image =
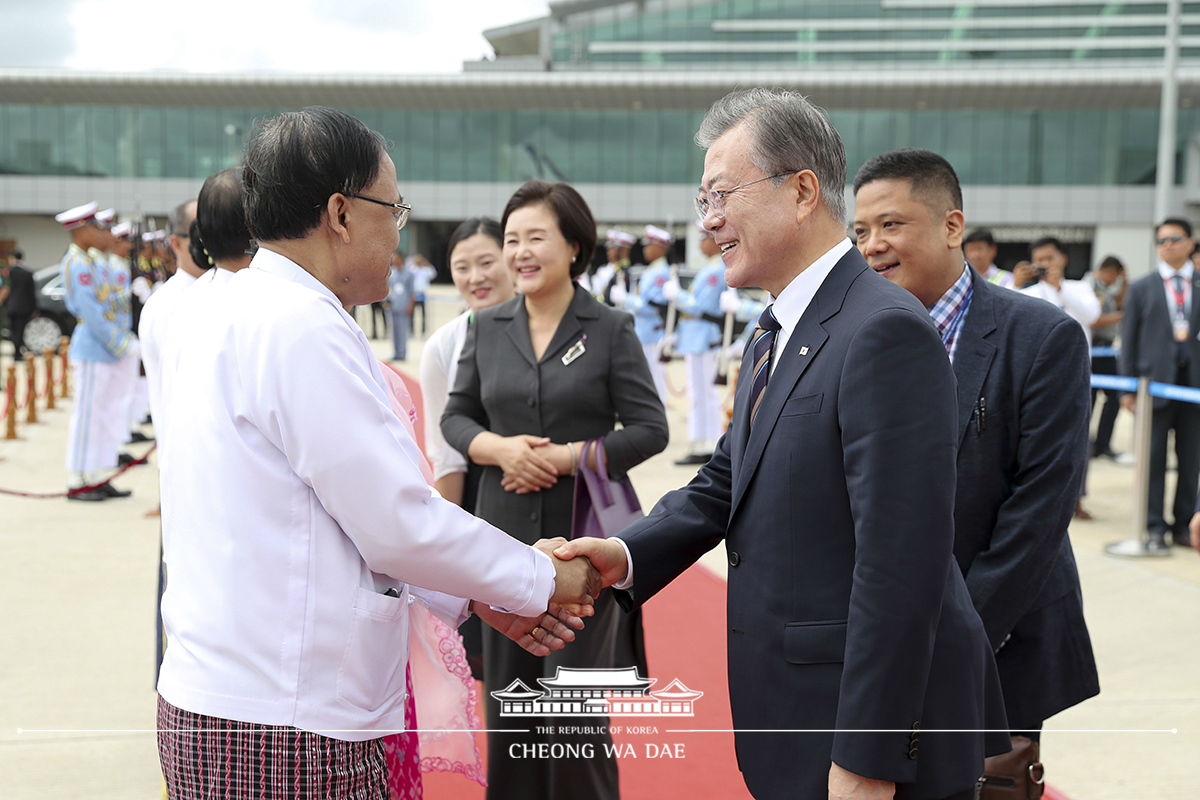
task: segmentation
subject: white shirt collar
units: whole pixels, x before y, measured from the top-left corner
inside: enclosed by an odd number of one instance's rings
[[[249,269],[258,269],[289,281],[303,285],[327,296],[341,308],[341,302],[330,289],[302,267],[285,256],[260,246],[249,265]]]
[[[775,318],[780,324],[785,336],[790,336],[825,279],[836,264],[853,246],[848,237],[842,240],[806,268],[789,283],[775,299],[773,306]]]
[[[1193,263],[1190,259],[1177,271],[1163,261],[1158,261],[1158,269],[1159,273],[1164,280],[1170,279],[1177,275],[1181,276],[1184,280],[1185,284],[1189,284],[1192,280],[1194,269]]]

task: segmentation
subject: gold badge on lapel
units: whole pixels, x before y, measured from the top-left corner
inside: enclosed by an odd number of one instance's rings
[[[585,333],[581,339],[577,342],[562,356],[561,361],[565,367],[570,364],[584,354],[586,350],[584,343],[587,337]]]

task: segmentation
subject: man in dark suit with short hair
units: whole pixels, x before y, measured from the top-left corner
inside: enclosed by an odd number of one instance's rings
[[[1190,257],[1196,246],[1190,221],[1180,218],[1169,218],[1156,227],[1157,264],[1155,271],[1133,283],[1127,291],[1122,328],[1120,363],[1122,374],[1135,377],[1147,376],[1157,382],[1189,387],[1200,387],[1200,303],[1196,302],[1196,291],[1200,286]],[[1188,527],[1196,502],[1197,486],[1200,481],[1200,405],[1155,396],[1154,400],[1150,449],[1150,479],[1147,521],[1151,549],[1167,552],[1165,534],[1170,531],[1174,545],[1190,546]],[[1164,510],[1168,433],[1174,430],[1178,478],[1170,523],[1166,522]],[[1126,410],[1134,411],[1136,395],[1126,393],[1121,401]]]
[[[1079,324],[1050,303],[993,285],[965,265],[961,247],[964,224],[961,189],[950,163],[931,151],[911,149],[887,152],[868,160],[856,175],[854,228],[859,248],[870,266],[913,294],[928,310],[941,334],[958,382],[958,449],[954,553],[996,655],[1014,746],[1038,762],[1036,745],[1044,719],[1099,692],[1098,679],[1083,611],[1079,579],[1067,531],[1086,463],[1090,410],[1089,349]]]
[[[952,556],[957,417],[953,374],[929,315],[912,297],[873,273],[844,234],[845,157],[840,137],[821,113],[794,92],[757,89],[731,94],[710,108],[696,141],[708,149],[697,209],[722,251],[729,286],[761,286],[774,296],[744,357],[730,428],[690,485],[665,496],[649,516],[609,540],[574,540],[555,552],[561,556],[586,553],[608,583],[631,592],[633,602],[642,604],[723,539],[729,551],[728,646],[730,690],[738,763],[755,798],[969,799],[986,754],[1008,750],[1008,736],[983,733],[985,728],[1007,730],[991,648]]]

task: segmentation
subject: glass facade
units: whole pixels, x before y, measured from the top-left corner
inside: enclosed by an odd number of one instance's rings
[[[686,111],[445,111],[347,110],[387,137],[401,182],[519,182],[535,177],[579,183],[698,183],[704,155],[691,141],[704,110]],[[833,110],[828,114],[845,141],[850,177],[869,156],[898,147],[925,147],[951,160],[965,185],[1135,185],[1155,182],[1158,109],[1129,108],[1100,110]],[[253,120],[275,114],[271,109],[0,105],[0,174],[200,179],[238,162]],[[1180,109],[1177,138],[1180,148],[1200,123],[1200,108]]]
[[[803,65],[841,67],[858,64],[985,61],[1109,61],[1113,59],[1162,59],[1166,2],[1112,2],[1045,4],[1018,1],[981,4],[928,0],[727,0],[712,2],[680,0],[650,0],[638,3],[618,3],[566,17],[553,36],[551,58],[556,69],[689,69],[742,66],[754,68]],[[1200,3],[1183,3],[1182,59],[1200,59]]]

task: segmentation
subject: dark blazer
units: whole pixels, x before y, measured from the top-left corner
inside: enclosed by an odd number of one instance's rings
[[[17,316],[31,316],[37,309],[34,281],[31,272],[18,265],[10,268],[11,293],[7,301],[7,310],[10,315]]]
[[[667,420],[629,314],[601,304],[578,285],[573,299],[540,361],[534,358],[524,297],[478,312],[468,332],[457,369],[457,376],[442,418],[442,430],[448,444],[464,454],[475,436],[487,430],[502,436],[525,434],[545,436],[560,444],[603,436],[611,477],[621,478],[632,467],[665,449],[668,439]],[[574,479],[561,476],[552,488],[520,495],[501,488],[502,469],[488,465],[481,480],[475,513],[525,543],[556,536],[569,537]],[[568,349],[583,339],[585,353],[564,366],[562,358]],[[618,420],[624,427],[613,430]]]
[[[857,250],[850,250],[827,276],[780,354],[752,430],[749,418],[751,380],[739,380],[732,423],[710,461],[687,487],[666,496],[649,516],[620,534],[631,551],[634,601],[643,603],[724,537],[729,551],[728,642],[730,694],[739,764],[749,789],[758,798],[825,798],[830,760],[862,776],[897,782],[897,798],[942,798],[973,787],[987,754],[1008,751],[1008,735],[912,733],[913,729],[1007,729],[992,651],[952,555],[957,419],[954,377],[943,345],[929,315],[909,293],[871,271]],[[752,374],[744,359],[741,376]]]
[[[1048,717],[1099,692],[1097,672],[1082,607],[1080,583],[1067,530],[1085,471],[1090,416],[1090,354],[1080,324],[1050,303],[990,284],[973,271],[973,296],[960,335],[953,366],[958,383],[959,454],[955,514],[955,555],[996,656],[1010,725],[1017,731],[1035,730]]]
[[[1121,329],[1120,369],[1124,375],[1135,377],[1148,376],[1154,381],[1173,384],[1177,379],[1176,356],[1171,310],[1168,306],[1163,280],[1156,267],[1155,271],[1133,283],[1127,291]],[[1190,386],[1200,387],[1200,343],[1197,339],[1197,333],[1200,329],[1200,277],[1194,277],[1192,282],[1190,318],[1191,336],[1188,344],[1190,359],[1188,377]],[[1154,408],[1165,408],[1169,402],[1166,398],[1154,397]]]

